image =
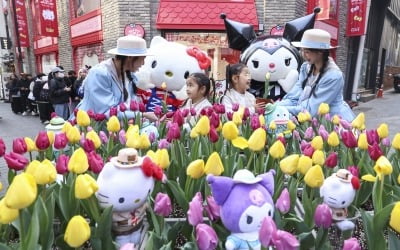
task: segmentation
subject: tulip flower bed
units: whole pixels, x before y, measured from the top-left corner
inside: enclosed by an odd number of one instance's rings
[[[271,171],[274,175],[273,201],[274,215],[264,219],[259,232],[262,247],[280,249],[361,249],[361,245],[366,249],[400,249],[400,132],[390,141],[387,124],[383,123],[377,128],[366,130],[364,113],[359,114],[351,124],[336,116],[330,117],[328,105],[321,104],[317,117],[312,117],[306,112],[299,113],[296,119],[289,120],[284,131],[277,134],[279,127],[273,120],[266,123],[262,110],[257,114],[250,114],[247,109],[238,109],[234,112],[225,112],[224,106],[216,105],[202,111],[194,126],[184,123],[189,116],[194,115],[193,110],[179,110],[168,114],[168,122],[157,122],[156,131],[142,130],[145,124],[137,104],[133,102],[131,110],[137,112],[137,120],[131,121],[113,116],[109,119],[91,112],[78,111],[74,123],[65,123],[61,133],[40,131],[36,138],[14,138],[12,149],[7,149],[0,137],[0,157],[4,157],[9,168],[7,189],[0,201],[0,249],[12,249],[16,246],[22,249],[71,249],[75,248],[116,249],[111,232],[112,216],[112,207],[101,209],[96,194],[99,187],[96,181],[105,164],[123,148],[135,148],[140,155],[149,157],[151,161],[163,170],[164,175],[161,182],[157,182],[148,200],[147,218],[149,225],[144,249],[225,249],[225,242],[230,233],[221,221],[220,209],[207,181],[208,175],[233,177],[238,170],[247,169],[256,176]],[[345,221],[356,223],[355,230],[339,230],[340,223],[332,217],[333,211],[321,196],[323,183],[340,169],[346,169],[352,174],[351,184],[357,193],[346,211],[347,215]],[[121,105],[110,111],[114,115],[117,109],[128,110],[126,106]],[[132,245],[126,245],[124,249],[133,249]],[[161,109],[155,112],[161,118]]]

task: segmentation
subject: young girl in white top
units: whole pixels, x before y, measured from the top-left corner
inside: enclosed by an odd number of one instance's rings
[[[208,96],[210,92],[211,86],[211,80],[203,73],[192,73],[187,79],[186,83],[187,87],[186,91],[189,98],[185,102],[181,108],[182,109],[194,109],[196,112],[197,117],[203,108],[210,107],[213,105],[208,101]]]
[[[250,87],[251,77],[250,72],[248,68],[245,64],[240,63],[227,66],[226,71],[226,85],[227,87],[224,95],[221,99],[221,103],[224,104],[226,111],[228,112],[232,111],[233,104],[238,104],[240,108],[249,108],[250,113],[254,113],[258,108],[262,108],[264,104],[260,103],[256,105],[256,99],[252,94],[247,91]]]

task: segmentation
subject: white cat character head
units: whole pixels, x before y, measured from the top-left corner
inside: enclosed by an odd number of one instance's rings
[[[104,167],[100,173],[97,180],[99,188],[98,192],[96,193],[100,206],[104,208],[109,206],[113,206],[113,212],[126,212],[133,211],[142,206],[147,200],[148,196],[152,193],[156,179],[160,181],[163,175],[162,170],[147,157],[140,157],[135,149],[129,148],[125,148],[120,150],[117,157],[113,157]]]

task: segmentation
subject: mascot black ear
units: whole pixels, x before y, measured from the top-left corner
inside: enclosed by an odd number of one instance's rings
[[[286,23],[283,35],[283,37],[289,41],[289,42],[294,41],[300,41],[304,32],[308,29],[312,29],[314,26],[315,19],[316,15],[322,10],[318,7],[316,7],[313,13],[306,16],[300,17],[302,18],[295,19]]]
[[[255,33],[253,25],[241,23],[236,21],[231,20],[227,18],[226,19],[226,14],[222,13],[219,17],[224,20],[225,27],[226,29],[228,42],[229,44],[229,48],[230,48],[242,51],[245,50],[256,37],[256,33]]]

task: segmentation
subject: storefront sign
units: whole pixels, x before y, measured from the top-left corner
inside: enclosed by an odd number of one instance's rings
[[[57,14],[56,1],[54,0],[39,0],[39,12],[37,16],[38,18],[39,16],[40,25],[40,29],[39,31],[40,35],[45,36],[58,37],[58,23]]]
[[[29,39],[28,28],[26,10],[25,6],[25,2],[22,0],[16,0],[15,3],[15,7],[14,9],[16,16],[18,27],[19,38],[21,47],[29,47]]]
[[[278,25],[276,26],[274,26],[270,31],[270,35],[278,36],[282,36],[284,32],[284,26]]]
[[[72,38],[83,35],[102,30],[101,17],[101,15],[97,15],[99,16],[96,16],[71,26],[71,36]]]
[[[350,0],[348,3],[347,25],[346,30],[346,36],[360,36],[365,34],[366,12],[366,10],[367,0]]]
[[[133,35],[138,36],[144,38],[145,35],[145,31],[142,25],[138,24],[131,24],[133,23],[126,25],[124,31],[124,35]]]
[[[318,5],[321,9],[321,11],[317,14],[316,19],[319,20],[325,20],[330,18],[330,0],[319,0],[319,4]]]

